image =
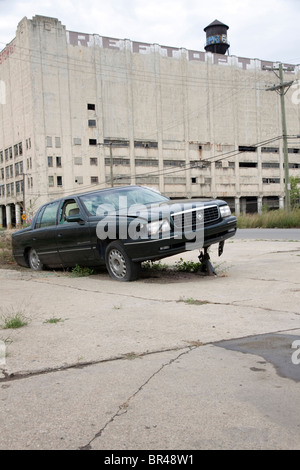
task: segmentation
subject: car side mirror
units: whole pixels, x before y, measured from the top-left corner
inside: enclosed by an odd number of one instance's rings
[[[68,216],[64,219],[69,223],[72,222],[74,223],[75,222],[82,224],[86,223],[85,222],[80,213],[79,214],[71,215],[72,216]]]

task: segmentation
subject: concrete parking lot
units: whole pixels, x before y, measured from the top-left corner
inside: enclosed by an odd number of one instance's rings
[[[145,272],[140,280],[132,283],[121,283],[111,280],[105,270],[88,277],[72,277],[70,273],[48,271],[37,273],[23,269],[0,269],[1,319],[10,314],[19,313],[28,323],[20,329],[0,329],[0,344],[5,351],[0,368],[0,449],[61,449],[128,450],[277,449],[300,449],[300,238],[297,229],[283,237],[265,235],[261,232],[253,237],[244,232],[226,243],[222,257],[218,258],[216,246],[211,249],[211,258],[218,276],[176,272],[172,270]],[[187,252],[182,256],[163,261],[174,267],[180,258],[197,262],[197,253]]]

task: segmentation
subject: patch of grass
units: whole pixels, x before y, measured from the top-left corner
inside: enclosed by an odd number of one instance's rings
[[[80,277],[89,276],[94,274],[94,270],[90,268],[86,267],[82,267],[77,264],[72,270],[71,272],[74,277]]]
[[[160,262],[162,261],[156,262],[150,261],[146,261],[142,263],[142,268],[144,269],[156,271],[164,271],[168,269],[169,268],[168,264],[164,264]]]
[[[175,263],[175,269],[180,272],[187,272],[192,273],[199,272],[202,268],[202,262],[184,261],[183,258],[179,258],[181,259]]]
[[[28,320],[24,314],[23,312],[16,312],[18,313],[14,313],[3,315],[2,317],[1,328],[4,329],[17,329],[25,326],[28,325]]]
[[[198,300],[191,298],[184,299],[180,298],[177,302],[184,302],[185,304],[192,305],[201,305],[208,304],[209,302],[205,300]]]
[[[62,322],[65,321],[61,318],[57,318],[53,317],[51,318],[47,320],[46,319],[44,323],[53,324],[60,323],[58,322]]]
[[[261,213],[246,214],[242,214],[237,217],[238,223],[238,228],[300,228],[300,209],[294,209],[289,212],[282,209],[271,211],[264,211]]]
[[[0,267],[2,266],[16,264],[16,263],[12,254],[11,236],[11,232],[6,230],[1,230],[0,233]]]

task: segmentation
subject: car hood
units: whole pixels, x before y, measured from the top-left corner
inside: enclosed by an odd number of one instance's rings
[[[139,218],[150,221],[166,218],[169,219],[172,215],[183,212],[193,210],[199,210],[203,209],[208,206],[217,205],[222,205],[227,203],[220,200],[202,200],[184,199],[182,200],[173,200],[167,201],[157,204],[147,206],[136,204],[126,209],[118,211],[117,214],[120,217],[126,217]]]

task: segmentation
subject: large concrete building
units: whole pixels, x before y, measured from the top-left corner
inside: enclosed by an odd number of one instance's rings
[[[284,159],[280,101],[278,93],[266,89],[279,82],[278,77],[269,69],[278,65],[267,61],[211,52],[212,37],[207,39],[206,52],[136,42],[91,34],[67,31],[58,19],[40,16],[31,19],[23,18],[18,25],[15,37],[0,54],[0,225],[20,224],[22,212],[29,218],[41,203],[69,194],[114,185],[139,184],[156,188],[172,198],[217,197],[227,200],[235,212],[261,209],[263,203],[273,207],[283,207],[285,192]],[[299,103],[296,83],[287,92],[285,96],[288,135],[290,175],[300,175]],[[287,83],[299,79],[299,66],[288,65],[284,77]]]

